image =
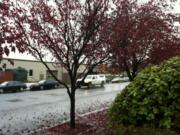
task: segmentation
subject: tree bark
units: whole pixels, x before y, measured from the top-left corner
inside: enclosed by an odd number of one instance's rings
[[[70,126],[71,128],[75,128],[75,92],[74,88],[71,88],[71,92],[70,101],[71,106],[70,107]]]
[[[126,72],[129,79],[129,81],[133,81],[134,78],[132,76],[130,71],[128,70],[130,69],[126,69]]]
[[[133,81],[133,78],[130,71],[129,67],[127,65],[125,59],[124,61],[124,67],[128,77],[130,81]]]
[[[137,60],[135,53],[133,56],[132,65],[132,78],[134,79],[136,77],[138,69],[139,63]]]

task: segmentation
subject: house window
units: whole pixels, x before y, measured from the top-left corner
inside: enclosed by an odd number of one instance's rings
[[[33,70],[31,68],[29,71],[29,76],[33,76]]]

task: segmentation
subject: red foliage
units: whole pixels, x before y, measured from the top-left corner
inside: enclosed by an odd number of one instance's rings
[[[16,46],[19,51],[21,49],[17,46],[13,45],[13,44],[16,40],[16,34],[17,30],[14,28],[13,24],[12,19],[9,19],[10,11],[10,5],[9,0],[2,0],[0,3],[0,34],[1,32],[0,37],[0,68],[6,68],[5,64],[1,61],[4,59],[2,59],[4,55],[8,56],[11,51],[14,52],[15,52],[15,48]],[[13,64],[12,62],[9,63]]]
[[[117,0],[115,4],[116,4],[117,8],[115,10],[113,14],[112,21],[112,28],[111,28],[113,32],[111,36],[111,43],[113,48],[114,56],[112,61],[112,65],[119,71],[126,71],[131,81],[135,77],[137,73],[142,67],[146,66],[150,63],[158,63],[165,59],[169,58],[176,55],[180,55],[180,49],[179,38],[177,37],[173,28],[173,17],[167,10],[167,1],[162,1],[152,0],[146,3],[140,4],[135,0]]]
[[[158,47],[160,48],[154,48],[151,53],[150,55],[151,61],[151,63],[158,64],[163,61],[169,59],[171,57],[176,56],[180,56],[180,39],[179,42],[169,45],[165,46],[167,47],[162,48]]]
[[[11,36],[5,38],[8,43],[15,43],[20,52],[24,52],[25,50],[29,50],[31,54],[38,56],[38,50],[43,57],[44,50],[47,50],[56,60],[59,63],[68,70],[71,62],[74,64],[76,60],[77,64],[84,64],[84,61],[89,62],[88,64],[99,63],[99,61],[102,61],[108,57],[106,52],[108,47],[102,39],[103,38],[99,39],[100,33],[105,25],[106,21],[106,12],[108,9],[108,1],[106,0],[99,1],[95,0],[87,1],[83,4],[79,1],[68,0],[59,2],[56,1],[53,5],[48,4],[47,1],[43,1],[39,2],[32,0],[28,2],[22,3],[24,2],[11,3],[7,0],[3,0],[1,4],[5,4],[12,10],[8,10],[8,8],[2,9],[4,15],[7,19],[4,20],[7,22],[11,19],[14,26],[9,26],[4,28]],[[19,4],[25,4],[24,7]],[[100,58],[95,60],[94,58]],[[101,49],[105,48],[106,50]]]

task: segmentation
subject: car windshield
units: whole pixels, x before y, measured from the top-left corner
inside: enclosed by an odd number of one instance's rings
[[[45,82],[45,81],[46,80],[42,80],[38,82],[41,84]]]
[[[9,83],[8,82],[4,82],[0,85],[5,86]]]
[[[88,79],[92,79],[92,77],[93,76],[89,75],[85,78]]]

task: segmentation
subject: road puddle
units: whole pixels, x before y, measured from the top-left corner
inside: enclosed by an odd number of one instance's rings
[[[13,99],[9,100],[5,100],[8,102],[21,102],[23,100],[19,99]]]
[[[56,96],[61,96],[58,94],[47,94],[45,95]]]

